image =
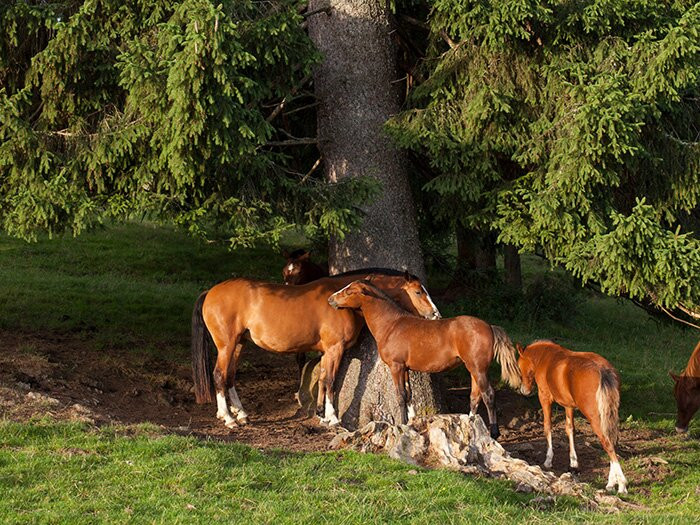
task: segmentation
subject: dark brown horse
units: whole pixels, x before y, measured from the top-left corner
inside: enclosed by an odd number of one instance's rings
[[[311,261],[309,252],[300,248],[290,253],[285,249],[282,254],[286,261],[282,271],[282,275],[284,284],[291,284],[295,285],[304,284],[320,278],[327,277],[329,274],[327,265],[321,266]]]
[[[289,286],[242,278],[234,279],[218,284],[200,296],[195,305],[192,321],[192,354],[194,383],[197,403],[213,401],[212,367],[208,344],[210,334],[218,352],[213,374],[217,405],[217,416],[229,427],[247,423],[247,414],[243,409],[235,388],[235,375],[244,341],[250,341],[262,349],[273,352],[302,352],[317,351],[322,353],[317,408],[321,412],[325,398],[325,416],[321,421],[333,426],[338,423],[334,407],[334,379],[344,350],[355,342],[363,325],[363,319],[353,311],[338,311],[330,307],[327,300],[331,294],[366,273],[359,271],[314,281],[305,285]],[[382,274],[375,274],[375,282],[405,308],[419,315],[433,318],[439,317],[439,313],[419,280],[408,274],[387,270]],[[227,393],[236,419],[232,416],[227,403]]]
[[[310,252],[303,249],[298,249],[290,253],[286,250],[283,250],[282,255],[286,261],[282,270],[283,284],[294,285],[306,284],[310,282],[329,275],[327,263],[321,266],[310,260]],[[299,351],[296,355],[296,360],[298,367],[300,380],[306,360],[305,353]]]
[[[680,433],[687,432],[690,421],[700,407],[700,343],[699,341],[693,352],[685,369],[680,375],[670,374],[674,382],[674,388],[673,392],[676,400],[677,408],[676,431]]]
[[[329,304],[336,308],[360,309],[372,334],[376,340],[379,356],[390,369],[401,409],[400,421],[403,425],[412,415],[409,370],[432,373],[444,371],[463,363],[471,375],[471,413],[475,414],[481,398],[487,407],[492,437],[497,438],[499,434],[494,405],[494,392],[487,378],[488,368],[495,355],[502,368],[502,376],[514,389],[521,385],[515,349],[503,330],[474,317],[464,316],[440,320],[425,320],[409,314],[401,308],[386,294],[375,286],[376,279],[357,280],[329,297]]]
[[[570,351],[551,341],[536,341],[523,349],[521,345],[517,345],[520,357],[518,362],[522,378],[521,392],[526,396],[532,393],[533,382],[537,384],[539,398],[542,408],[544,420],[544,428],[548,446],[544,466],[551,469],[553,454],[551,428],[551,406],[553,401],[564,407],[566,414],[566,431],[569,439],[570,451],[570,468],[575,469],[579,468],[574,445],[574,409],[578,408],[588,421],[610,458],[610,469],[606,489],[612,491],[617,483],[618,493],[626,493],[626,481],[614,449],[618,438],[619,376],[614,367],[603,357],[595,353]]]

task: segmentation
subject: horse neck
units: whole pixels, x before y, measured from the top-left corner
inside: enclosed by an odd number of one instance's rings
[[[384,338],[391,330],[392,325],[395,320],[407,314],[389,299],[375,297],[363,296],[362,309],[366,324],[377,341]]]
[[[689,376],[700,377],[700,343],[699,341],[694,350],[684,371],[681,375],[685,376]]]

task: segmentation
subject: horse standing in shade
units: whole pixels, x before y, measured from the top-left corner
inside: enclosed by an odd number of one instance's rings
[[[286,250],[281,253],[286,260],[285,265],[282,270],[283,283],[295,285],[304,284],[328,276],[329,274],[327,265],[321,266],[310,260],[310,252],[302,249],[298,249],[290,253]]]
[[[491,436],[495,439],[499,434],[494,403],[494,392],[487,378],[488,368],[495,355],[502,368],[502,377],[514,388],[519,387],[520,381],[515,349],[503,330],[474,317],[464,316],[439,320],[426,320],[411,315],[401,308],[386,294],[374,285],[376,280],[369,278],[354,282],[329,297],[328,303],[335,308],[361,309],[369,329],[376,340],[379,356],[390,369],[400,404],[400,422],[404,424],[413,417],[409,376],[409,370],[432,373],[444,371],[463,363],[471,375],[471,413],[475,415],[481,398],[487,407]]]
[[[321,413],[325,407],[324,423],[335,426],[338,422],[334,407],[334,380],[344,350],[356,342],[363,324],[362,318],[353,311],[337,311],[328,305],[328,296],[359,277],[383,270],[372,269],[353,272],[314,281],[305,285],[289,286],[242,278],[234,279],[218,284],[200,296],[195,304],[192,320],[192,358],[195,395],[198,403],[213,401],[212,367],[209,349],[210,334],[218,352],[213,374],[217,405],[217,416],[229,427],[247,423],[247,415],[242,406],[235,387],[235,376],[244,341],[250,341],[264,350],[281,353],[318,351],[322,353],[317,404],[317,411]],[[439,313],[420,281],[413,276],[389,270],[374,275],[375,282],[406,309],[419,315],[431,318],[439,318]],[[234,417],[229,410],[227,395],[230,399]]]
[[[679,375],[669,373],[674,381],[674,389],[673,391],[677,406],[676,430],[679,434],[687,432],[690,421],[700,407],[700,342],[698,342],[692,354],[684,371]]]
[[[321,266],[310,260],[310,252],[303,249],[298,249],[290,253],[285,249],[282,254],[286,261],[282,271],[283,283],[289,285],[297,285],[306,284],[329,275],[327,263]],[[296,360],[298,367],[300,380],[306,360],[305,353],[299,351],[296,355]]]
[[[606,489],[611,492],[617,483],[618,493],[627,493],[626,481],[614,449],[618,439],[619,377],[614,367],[603,357],[595,353],[570,351],[551,341],[537,341],[524,348],[519,344],[517,345],[520,356],[518,363],[521,373],[522,381],[521,392],[525,395],[531,395],[533,382],[537,384],[539,399],[542,407],[545,433],[548,447],[544,464],[545,468],[551,468],[553,456],[551,429],[551,403],[555,402],[564,407],[566,412],[566,431],[569,439],[570,451],[570,468],[575,469],[579,468],[574,443],[574,409],[578,408],[588,420],[610,459],[609,476]]]

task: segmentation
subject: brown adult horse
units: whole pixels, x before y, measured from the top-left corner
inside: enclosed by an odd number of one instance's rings
[[[310,260],[310,252],[300,249],[290,253],[286,250],[281,253],[285,257],[286,261],[282,271],[282,275],[284,284],[291,284],[295,285],[304,284],[320,278],[327,277],[329,274],[327,266],[323,267]]]
[[[192,321],[192,354],[194,385],[197,403],[213,401],[212,367],[208,344],[210,334],[218,352],[213,374],[217,404],[217,416],[229,427],[247,423],[247,414],[243,409],[235,388],[235,375],[244,341],[251,341],[262,349],[279,353],[318,351],[322,353],[317,408],[321,412],[325,398],[325,416],[322,421],[332,426],[338,423],[334,408],[334,379],[344,350],[355,342],[363,325],[362,318],[352,311],[337,311],[328,306],[327,297],[356,278],[379,270],[371,269],[318,280],[299,286],[289,286],[242,278],[234,279],[218,284],[200,296],[195,304]],[[419,280],[411,275],[388,270],[375,274],[375,282],[407,309],[420,315],[433,318],[439,317],[439,313]],[[226,398],[227,391],[236,417],[232,417]]]
[[[626,493],[626,479],[621,468],[614,448],[618,439],[619,377],[614,367],[603,357],[595,353],[570,351],[551,341],[536,341],[523,349],[521,345],[517,345],[520,357],[518,362],[522,378],[521,392],[525,395],[531,395],[533,382],[537,383],[539,399],[542,407],[544,422],[544,428],[548,445],[544,467],[551,468],[553,453],[551,431],[551,405],[553,401],[564,407],[566,414],[566,431],[569,439],[570,451],[570,468],[578,469],[578,463],[574,445],[574,409],[578,408],[587,419],[610,458],[610,470],[606,489],[612,491],[617,483],[618,493]]]
[[[693,352],[685,369],[679,376],[672,373],[669,373],[674,381],[674,396],[676,400],[677,408],[676,431],[680,433],[687,432],[690,421],[700,406],[700,343],[699,341]]]
[[[435,321],[431,321],[413,316],[404,311],[386,294],[375,286],[376,279],[357,280],[330,296],[327,302],[336,308],[361,309],[368,327],[376,341],[379,355],[390,370],[398,396],[401,411],[399,420],[403,424],[413,416],[409,379],[409,370],[433,373],[453,368],[462,362],[471,374],[471,413],[476,413],[481,398],[487,407],[492,437],[497,438],[499,434],[494,405],[494,392],[487,378],[487,370],[495,355],[502,368],[502,377],[514,388],[518,388],[520,381],[515,349],[503,330],[474,317],[463,316]]]

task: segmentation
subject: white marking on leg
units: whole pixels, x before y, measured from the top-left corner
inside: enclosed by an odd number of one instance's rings
[[[416,415],[415,412],[413,405],[409,403],[407,406],[408,423],[409,422],[410,423],[415,416]]]
[[[575,449],[573,430],[569,435],[570,458],[570,467],[573,469],[577,469],[578,467],[577,455]]]
[[[615,479],[615,483],[617,483],[618,489],[618,493],[628,493],[626,488],[627,482],[626,478],[623,473],[619,462],[612,462],[611,465],[611,472],[614,472]]]
[[[232,403],[232,411],[236,416],[236,418],[239,422],[246,423],[248,416],[243,407],[236,390],[234,385],[229,390],[229,396]]]
[[[616,471],[615,466],[616,462],[615,462],[610,461],[610,466],[608,480],[606,487],[606,490],[610,492],[613,491],[616,483]]]
[[[227,427],[231,428],[236,426],[236,422],[229,411],[227,404],[226,397],[224,393],[217,392],[216,396],[217,402],[217,418],[222,419]]]
[[[544,464],[545,469],[546,468],[551,468],[552,464],[553,456],[553,452],[551,432],[550,433],[547,437],[548,449],[547,447],[546,458]]]
[[[337,426],[340,422],[336,415],[335,410],[327,394],[325,397],[325,409],[324,418],[321,419],[321,422],[330,426]]]
[[[421,285],[421,287],[433,309],[432,318],[433,319],[440,319],[441,315],[438,309],[434,303],[431,297],[423,285]]]

